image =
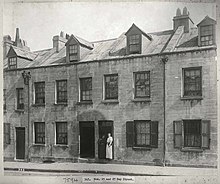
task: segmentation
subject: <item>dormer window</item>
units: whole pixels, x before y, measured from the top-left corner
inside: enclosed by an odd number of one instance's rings
[[[8,67],[9,69],[13,69],[17,68],[17,57],[10,57],[8,60]]]
[[[135,35],[130,35],[129,38],[129,53],[132,54],[140,54],[141,52],[141,35],[137,34]]]
[[[212,45],[213,43],[213,25],[208,25],[204,26],[201,26],[200,35],[201,35],[200,38],[201,46],[203,46]]]
[[[78,45],[76,44],[72,45],[69,45],[69,61],[72,62],[79,60],[78,59]]]

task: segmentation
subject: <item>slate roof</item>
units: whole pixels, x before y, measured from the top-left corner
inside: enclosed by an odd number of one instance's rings
[[[11,46],[15,52],[17,56],[30,60],[34,60],[36,58],[36,54],[34,53],[23,49],[15,46]]]
[[[194,27],[189,30],[189,33],[184,33],[184,27],[180,26],[176,31],[170,30],[160,32],[148,33],[146,34],[152,39],[142,43],[142,54],[134,54],[126,55],[126,33],[122,33],[118,38],[112,39],[93,42],[89,42],[77,36],[72,35],[67,42],[72,38],[77,39],[80,44],[88,48],[83,51],[80,56],[81,58],[79,62],[100,60],[109,59],[125,58],[129,56],[137,56],[146,55],[159,54],[163,52],[166,53],[184,51],[193,50],[203,48],[198,46],[198,32],[197,27]],[[32,52],[24,51],[23,50],[13,46],[13,48],[18,55],[27,58],[34,61],[28,62],[24,62],[25,66],[22,64],[18,66],[24,66],[24,68],[54,65],[61,65],[66,63],[66,45],[58,52],[53,48],[37,51]],[[204,48],[212,47],[216,47],[214,46],[207,46]],[[4,69],[8,65],[4,63]]]

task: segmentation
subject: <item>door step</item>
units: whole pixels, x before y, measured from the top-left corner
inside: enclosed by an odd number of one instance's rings
[[[43,163],[54,163],[55,162],[55,158],[52,156],[45,156],[47,157],[43,157]]]

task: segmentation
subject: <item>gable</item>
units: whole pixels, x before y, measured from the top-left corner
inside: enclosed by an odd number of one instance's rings
[[[17,56],[16,52],[14,51],[13,47],[10,47],[10,48],[6,56],[7,57],[13,57]]]
[[[212,20],[209,16],[207,16],[198,24],[196,25],[199,26],[203,26],[208,25],[212,25],[216,24],[216,22],[213,18]]]

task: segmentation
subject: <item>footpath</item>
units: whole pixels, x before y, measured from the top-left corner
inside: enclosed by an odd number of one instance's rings
[[[99,163],[56,163],[58,162],[52,163],[47,163],[15,162],[4,162],[4,171],[19,171],[42,172],[65,173],[84,173],[105,174],[118,175],[141,176],[217,176],[218,171],[217,168],[202,168],[182,167],[172,167],[168,166],[164,167],[160,166],[133,165],[118,164],[110,163],[101,164]]]

